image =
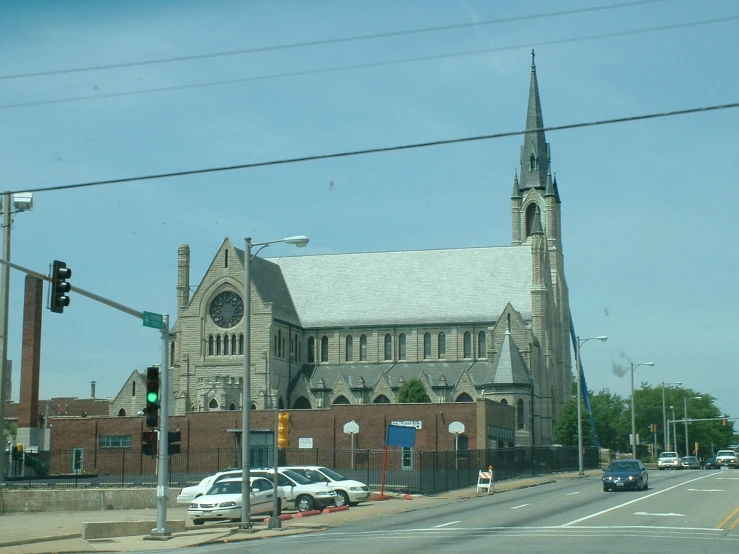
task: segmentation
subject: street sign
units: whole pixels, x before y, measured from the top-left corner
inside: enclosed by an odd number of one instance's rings
[[[163,316],[160,314],[149,312],[143,311],[143,326],[158,329],[162,329],[164,326]]]

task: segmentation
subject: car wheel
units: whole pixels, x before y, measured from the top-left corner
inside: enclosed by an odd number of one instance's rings
[[[204,524],[204,520],[200,519],[194,519],[193,522],[194,525],[202,525]]]
[[[337,495],[334,502],[335,506],[339,507],[348,506],[349,504],[349,498],[347,493],[343,491],[336,491]]]
[[[603,487],[603,491],[605,492],[609,492],[609,488],[608,487],[604,485]]]
[[[306,495],[302,495],[296,499],[296,507],[299,512],[305,512],[313,510],[314,505],[313,498]]]

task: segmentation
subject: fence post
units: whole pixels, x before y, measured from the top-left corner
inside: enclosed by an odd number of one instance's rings
[[[126,453],[125,449],[120,450],[122,454],[121,467],[121,485],[122,487],[125,483],[125,461]]]

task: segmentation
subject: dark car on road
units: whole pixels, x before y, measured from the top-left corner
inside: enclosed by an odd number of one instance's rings
[[[622,489],[627,489],[644,490],[648,488],[648,472],[645,466],[639,460],[631,459],[620,460],[612,461],[604,471],[602,479],[604,492]]]
[[[684,469],[701,469],[701,464],[696,456],[686,456],[681,459],[681,467]]]
[[[719,465],[716,461],[715,457],[711,457],[706,459],[704,465],[704,469],[720,469]]]

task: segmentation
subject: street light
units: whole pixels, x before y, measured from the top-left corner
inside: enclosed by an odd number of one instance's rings
[[[4,430],[6,394],[6,381],[10,381],[10,375],[6,372],[7,367],[9,299],[10,266],[3,264],[0,270],[0,366],[0,484],[4,481],[5,471],[5,434]],[[2,259],[10,262],[11,232],[11,214],[33,209],[33,198],[32,193],[14,193],[11,199],[11,192],[5,192],[0,203],[0,207],[3,211],[2,218],[3,223],[2,242]]]
[[[305,247],[309,241],[308,237],[300,235],[288,237],[283,239],[253,244],[251,237],[245,237],[244,270],[244,356],[242,402],[242,492],[241,529],[251,529],[250,480],[250,438],[251,416],[250,352],[251,302],[250,264],[252,259],[264,248],[272,244],[279,243],[292,244],[299,247]],[[252,256],[252,247],[259,247],[256,252]],[[277,475],[274,475],[274,482],[277,483]],[[275,502],[280,500],[275,494]]]
[[[688,422],[687,407],[687,403],[688,397],[684,397],[684,418],[685,440],[685,455],[688,456],[690,455],[689,451],[688,432]],[[691,400],[699,400],[703,398],[700,396],[696,396],[694,397],[690,397]]]
[[[676,426],[675,417],[675,410],[674,405],[671,405],[670,408],[672,412],[672,424],[673,432],[672,437],[674,441],[675,439],[675,446],[674,450],[676,453],[678,449],[677,446]]]
[[[643,363],[635,364],[631,361],[631,388],[631,416],[632,438],[632,455],[634,459],[637,459],[637,455],[636,436],[635,415],[634,394],[634,371],[637,367],[644,366],[654,366],[654,362],[647,362]]]
[[[661,383],[662,389],[662,395],[663,429],[664,447],[664,451],[668,451],[669,435],[669,428],[667,424],[666,414],[665,391],[665,385],[680,385],[682,384],[681,380],[676,382],[667,383],[663,382]]]
[[[577,337],[577,342],[575,354],[575,362],[577,374],[577,412],[578,434],[578,459],[579,475],[584,475],[583,452],[583,442],[582,419],[581,409],[582,399],[581,373],[580,358],[580,351],[582,344],[590,340],[598,340],[604,342],[607,340],[607,336],[596,336],[598,337],[583,338]]]

